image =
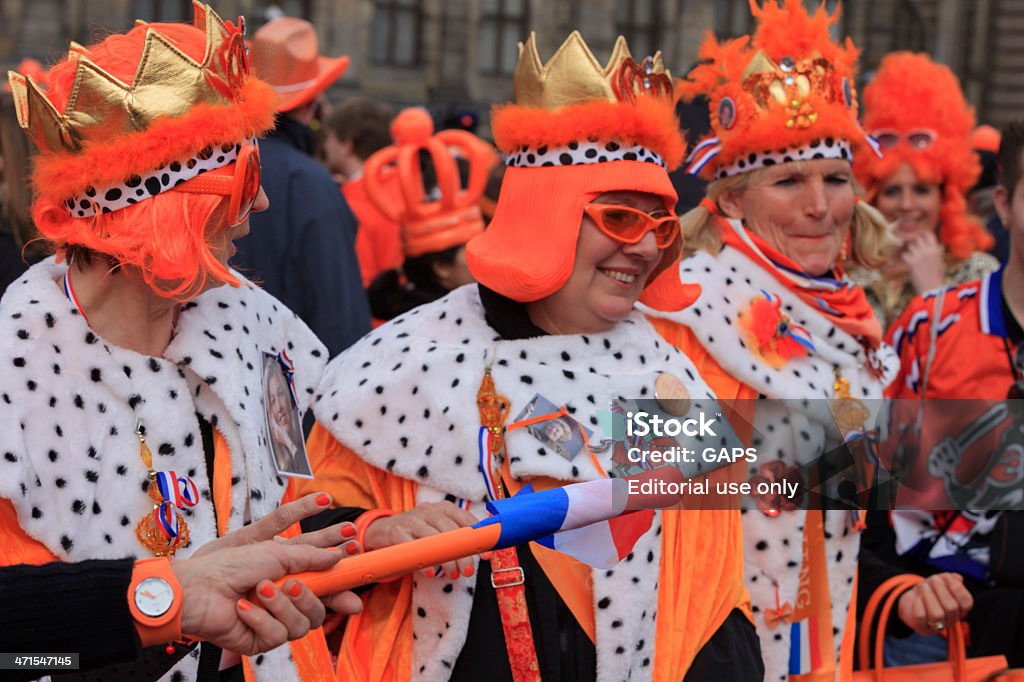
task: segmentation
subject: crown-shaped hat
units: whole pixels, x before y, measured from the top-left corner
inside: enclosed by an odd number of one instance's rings
[[[237,24],[223,21],[210,7],[193,0],[194,28],[205,34],[205,53],[200,57],[190,56],[156,26],[139,23],[134,30],[146,33],[136,72],[130,83],[120,80],[95,62],[89,50],[72,42],[66,61],[75,69],[72,83],[55,96],[55,86],[44,92],[31,76],[8,72],[20,123],[42,151],[33,179],[38,190],[63,200],[90,186],[110,184],[191,155],[206,147],[251,139],[273,126],[273,91],[250,75],[243,36],[244,22],[240,17]],[[68,67],[60,63],[50,73]]]
[[[541,62],[533,33],[521,48],[514,76],[515,102],[493,108],[492,129],[497,146],[505,153],[507,167],[495,211],[487,230],[467,244],[467,262],[475,278],[483,285],[516,301],[537,301],[561,289],[572,275],[585,206],[604,193],[637,192],[658,196],[670,211],[678,199],[666,171],[678,167],[686,147],[676,116],[671,78],[659,53],[636,62],[631,55],[624,38],[618,37],[607,65],[599,64],[579,33],[573,31],[546,64]],[[640,300],[658,309],[682,309],[696,298],[700,289],[681,285],[678,266],[681,242],[663,250],[661,260],[649,277]]]
[[[720,44],[709,32],[698,56],[706,62],[695,67],[676,89],[686,100],[704,94],[710,101],[712,132],[690,152],[688,172],[716,179],[782,162],[820,158],[844,158],[852,161],[852,152],[867,140],[857,121],[858,102],[854,85],[857,51],[848,38],[842,45],[833,41],[829,32],[840,12],[829,15],[823,5],[810,15],[800,0],[766,0],[763,7],[750,0],[751,11],[759,24],[753,37],[743,36]]]
[[[464,244],[485,228],[478,202],[485,188],[489,171],[496,161],[494,149],[467,131],[451,129],[434,134],[433,120],[423,108],[410,108],[401,112],[392,123],[391,131],[395,144],[384,148],[370,156],[364,166],[364,182],[368,197],[387,218],[400,223],[405,256],[414,257]],[[439,198],[429,201],[425,193],[420,156],[422,150],[428,154],[435,172]],[[401,192],[401,201],[397,202],[388,190],[389,174],[396,171]],[[459,171],[453,151],[468,164],[468,181],[466,188],[461,188]]]
[[[545,65],[540,61],[534,33],[520,47],[520,58],[514,73],[515,103],[495,108],[492,118],[492,128],[497,146],[505,153],[508,166],[576,165],[619,160],[650,161],[672,169],[680,163],[684,147],[675,116],[670,74],[664,67],[660,52],[637,63],[633,58],[623,36],[617,39],[607,66],[598,62],[578,32],[573,31]]]

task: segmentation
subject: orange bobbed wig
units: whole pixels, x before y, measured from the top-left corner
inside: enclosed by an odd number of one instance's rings
[[[976,182],[981,172],[980,160],[972,147],[970,136],[975,123],[974,110],[966,103],[958,79],[948,67],[933,61],[924,54],[897,52],[884,58],[873,80],[864,90],[864,126],[871,135],[899,140],[884,150],[884,157],[864,153],[856,158],[854,169],[858,181],[865,189],[869,200],[873,203],[881,185],[906,163],[919,181],[940,185],[943,191],[938,238],[954,258],[965,259],[975,251],[988,249],[994,241],[977,219],[967,213],[966,194]],[[932,139],[927,143],[910,144],[907,139],[916,133],[918,139]]]
[[[141,272],[146,282],[160,295],[185,300],[215,283],[239,283],[212,252],[212,239],[227,226],[227,197],[166,191],[173,184],[165,180],[161,188],[116,210],[91,205],[88,217],[74,217],[69,209],[103,192],[102,188],[137,180],[171,163],[175,169],[209,157],[209,150],[243,143],[273,127],[275,93],[265,84],[250,76],[239,29],[197,2],[195,24],[140,24],[126,34],[113,35],[88,48],[74,46],[66,58],[51,69],[45,94],[30,78],[11,75],[21,123],[40,148],[32,178],[37,197],[32,214],[41,234],[62,254],[70,245],[81,246]]]
[[[637,64],[620,36],[607,65],[599,65],[579,34],[574,31],[546,64],[541,64],[533,34],[521,48],[514,78],[515,102],[494,108],[491,126],[497,146],[505,154],[507,167],[493,217],[486,231],[472,239],[466,246],[467,263],[477,282],[520,303],[540,300],[560,290],[573,274],[577,241],[586,205],[604,193],[630,190],[660,196],[667,210],[673,211],[677,197],[665,169],[677,167],[686,148],[675,116],[671,80],[658,54]],[[679,241],[663,251],[661,262],[649,278],[640,301],[660,310],[679,310],[691,304],[699,294],[699,287],[680,283],[678,262],[682,249]]]

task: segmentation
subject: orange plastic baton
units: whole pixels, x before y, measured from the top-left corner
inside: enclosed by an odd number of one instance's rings
[[[502,524],[497,523],[479,528],[466,527],[345,558],[330,569],[289,575],[274,582],[280,589],[285,581],[294,578],[305,585],[318,596],[330,595],[356,587],[407,574],[415,571],[491,550],[498,542]],[[254,590],[249,601],[254,600],[257,595]]]

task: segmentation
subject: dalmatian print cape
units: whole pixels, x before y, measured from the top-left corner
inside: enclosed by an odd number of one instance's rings
[[[791,460],[794,452],[824,453],[839,444],[827,438],[837,430],[829,409],[834,395],[835,367],[850,383],[851,395],[863,400],[870,409],[879,409],[884,388],[898,372],[898,357],[884,344],[876,353],[883,372],[880,379],[870,370],[866,354],[859,341],[834,325],[782,285],[771,274],[734,249],[726,247],[717,255],[699,252],[681,262],[681,280],[701,285],[703,293],[696,303],[684,310],[666,314],[644,307],[649,315],[663,317],[689,327],[723,369],[767,398],[777,399],[757,408],[754,424],[758,463],[751,465],[750,475],[758,474],[759,467],[772,458]],[[765,622],[765,611],[787,602],[795,605],[801,565],[805,511],[784,512],[773,519],[754,508],[743,513],[745,578],[751,597],[766,668],[765,681],[772,682],[788,680],[790,647],[788,623],[771,630]],[[737,315],[765,290],[780,297],[784,313],[809,332],[814,351],[777,369],[769,366],[744,342],[736,325]],[[837,654],[841,643],[854,580],[860,537],[852,528],[850,512],[825,511],[825,543],[832,607],[834,641]]]
[[[714,397],[691,363],[681,352],[664,342],[638,311],[606,333],[503,340],[487,325],[476,285],[467,285],[437,301],[418,308],[377,329],[330,363],[318,391],[313,412],[339,441],[373,466],[418,483],[419,503],[461,498],[471,502],[470,512],[484,518],[486,487],[478,466],[477,434],[480,426],[476,397],[486,366],[491,366],[496,390],[510,400],[510,423],[538,393],[556,406],[566,406],[573,417],[592,431],[591,444],[604,438],[598,414],[618,398],[653,397],[654,382],[660,372],[671,372],[684,381],[695,404]],[[598,679],[603,681],[646,680],[652,676],[661,524],[660,513],[628,557],[613,570],[593,570]],[[434,682],[448,679],[466,639],[474,590],[469,584],[442,579],[414,580],[413,679]],[[569,482],[593,480],[613,471],[610,457],[600,458],[605,471],[597,471],[584,453],[568,461],[523,429],[508,431],[506,441],[511,474],[518,479],[546,476]]]

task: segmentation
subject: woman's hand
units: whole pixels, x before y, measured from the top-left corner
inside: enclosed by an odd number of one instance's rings
[[[436,503],[426,503],[418,505],[410,511],[378,519],[372,522],[367,529],[364,536],[365,549],[369,551],[453,530],[474,524],[478,521],[472,514],[447,501]],[[473,576],[473,561],[469,558],[464,558],[453,562],[445,563],[441,568],[441,574],[435,574],[433,569],[427,569],[428,577],[442,574],[454,579],[460,576],[469,577]]]
[[[280,590],[271,581],[290,573],[323,570],[333,566],[344,553],[301,544],[291,544],[271,541],[217,549],[191,558],[172,561],[171,565],[183,589],[182,633],[210,641],[224,649],[246,655],[254,655],[303,636],[323,623],[326,614],[325,603],[297,580],[288,580]],[[346,592],[333,595],[330,606],[339,613],[352,614],[361,611],[361,601],[356,595]],[[258,588],[261,604],[250,603],[245,597],[253,588]]]
[[[897,609],[900,619],[915,632],[922,635],[932,635],[946,629],[956,622],[964,618],[973,606],[973,598],[963,583],[963,578],[960,574],[948,572],[933,575],[901,596],[899,600]]]
[[[920,294],[939,287],[943,284],[946,274],[946,266],[943,248],[933,233],[928,232],[914,240],[907,245],[901,256],[902,262],[908,267],[910,280],[916,293]]]

